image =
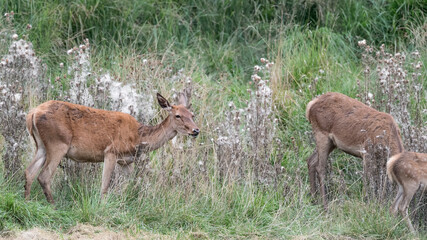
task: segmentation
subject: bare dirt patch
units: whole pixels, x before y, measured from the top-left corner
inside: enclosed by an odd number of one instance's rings
[[[6,237],[1,237],[0,235],[0,240],[55,240],[59,239],[74,240],[112,240],[131,239],[129,240],[138,239],[172,239],[173,237],[146,232],[144,233],[140,233],[133,237],[130,233],[124,232],[116,232],[105,228],[100,226],[94,226],[82,224],[79,224],[71,228],[68,232],[64,234],[38,228],[35,228],[21,232],[13,233]]]
[[[124,233],[120,232],[114,232],[110,230],[108,230],[102,227],[80,224],[70,229],[70,231],[66,234],[65,238],[71,240],[78,240],[89,239],[100,240],[107,239],[105,240],[127,239],[134,239]]]
[[[50,240],[59,239],[58,235],[52,232],[48,231],[38,228],[34,228],[32,229],[18,233],[13,233],[9,235],[11,236],[5,237],[0,237],[0,239],[5,240],[13,240],[11,239],[18,240],[31,240],[35,239],[40,240]]]

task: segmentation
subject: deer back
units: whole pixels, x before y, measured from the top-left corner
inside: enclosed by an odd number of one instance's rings
[[[356,156],[361,157],[360,148],[363,148],[368,139],[374,144],[380,140],[389,146],[391,151],[391,155],[398,153],[403,151],[403,145],[400,136],[400,131],[392,116],[386,113],[378,111],[352,98],[340,93],[329,92],[318,97],[313,100],[307,105],[306,116],[310,122],[315,133],[320,132],[328,135],[337,147],[344,150],[348,149],[349,153]]]
[[[74,149],[78,149],[76,158],[82,160],[96,159],[101,161],[105,152],[110,151],[117,154],[132,152],[139,141],[138,129],[140,125],[135,118],[130,115],[125,113],[101,110],[70,103],[58,101],[49,101],[42,104],[30,112],[27,118],[27,126],[30,132],[36,129],[41,139],[47,148],[54,146],[56,142],[66,143],[70,148],[71,156]]]

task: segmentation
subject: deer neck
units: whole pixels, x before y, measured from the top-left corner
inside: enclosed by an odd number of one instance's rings
[[[155,150],[159,148],[165,144],[165,143],[173,138],[177,135],[177,131],[171,128],[171,120],[169,115],[163,122],[157,125],[153,126],[148,126],[141,124],[139,128],[139,133],[141,145],[140,146],[142,151],[147,152]]]

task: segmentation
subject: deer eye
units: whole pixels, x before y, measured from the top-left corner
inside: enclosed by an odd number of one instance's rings
[[[181,118],[181,116],[179,115],[174,116],[177,118]]]

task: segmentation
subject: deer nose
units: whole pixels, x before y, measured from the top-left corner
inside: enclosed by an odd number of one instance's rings
[[[194,129],[192,130],[193,134],[191,135],[196,136],[199,134],[200,130],[198,129]]]

